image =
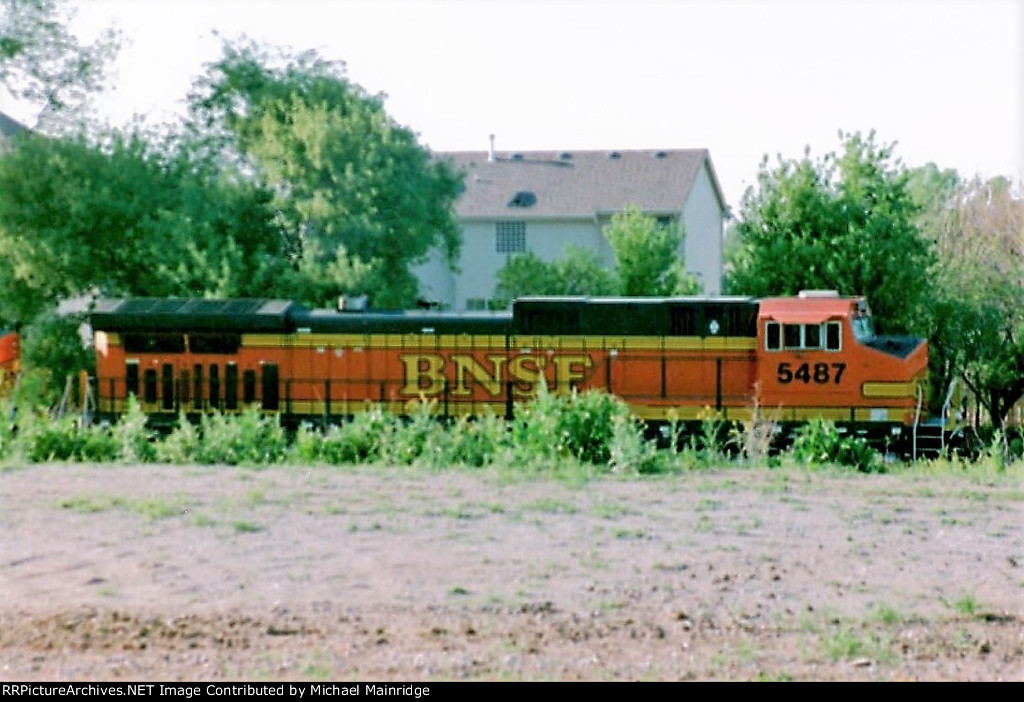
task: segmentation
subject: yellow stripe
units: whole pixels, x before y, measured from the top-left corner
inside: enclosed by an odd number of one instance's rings
[[[908,382],[865,382],[862,386],[862,393],[864,397],[871,398],[895,398],[916,397],[917,391],[917,383],[913,380]]]

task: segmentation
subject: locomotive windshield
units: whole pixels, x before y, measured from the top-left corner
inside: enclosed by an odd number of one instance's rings
[[[864,315],[862,316],[856,316],[852,318],[852,327],[855,338],[858,342],[866,344],[870,343],[875,337],[873,322],[870,316]]]

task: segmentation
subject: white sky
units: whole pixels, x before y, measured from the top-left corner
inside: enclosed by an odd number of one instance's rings
[[[388,112],[435,150],[487,149],[489,134],[495,133],[498,150],[558,149],[708,148],[730,205],[737,209],[743,189],[754,181],[762,155],[798,158],[808,144],[814,157],[839,149],[838,131],[876,131],[879,142],[897,142],[896,154],[910,167],[932,162],[965,174],[1024,176],[1024,4],[1019,0],[924,1],[745,1],[491,0],[71,0],[79,9],[77,24],[83,37],[107,24],[122,28],[129,43],[122,50],[115,74],[116,91],[102,102],[103,113],[120,125],[136,112],[155,122],[172,118],[204,63],[219,56],[220,42],[211,29],[231,38],[240,35],[299,50],[315,48],[326,58],[346,60],[349,78],[371,92],[386,92]],[[31,124],[35,115],[8,110]]]

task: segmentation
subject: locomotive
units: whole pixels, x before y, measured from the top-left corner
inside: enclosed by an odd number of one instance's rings
[[[279,415],[282,424],[336,422],[375,407],[403,416],[427,399],[441,417],[486,413],[513,417],[518,403],[535,396],[543,384],[552,393],[601,390],[621,398],[649,426],[673,422],[698,424],[710,416],[729,421],[750,422],[758,412],[785,428],[819,417],[870,439],[894,443],[914,437],[927,400],[928,344],[918,337],[876,336],[867,300],[830,291],[806,291],[792,297],[662,297],[658,298],[538,297],[517,299],[509,312],[398,311],[310,309],[292,301],[277,299],[100,299],[91,316],[96,354],[95,399],[98,415],[112,419],[123,413],[132,394],[155,424],[172,424],[181,413],[237,412],[249,407]]]
[[[0,397],[13,386],[15,380],[20,370],[20,337],[16,332],[0,330]]]

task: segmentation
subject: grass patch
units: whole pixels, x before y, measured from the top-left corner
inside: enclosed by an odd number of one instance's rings
[[[81,496],[65,499],[59,502],[60,508],[86,514],[94,514],[112,510],[122,510],[143,516],[152,521],[168,518],[186,512],[182,505],[162,498],[134,499],[115,496]]]
[[[233,530],[238,533],[255,533],[263,531],[263,527],[256,523],[244,520],[233,522]]]

